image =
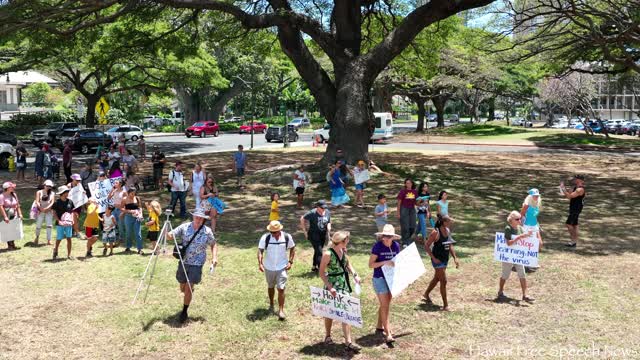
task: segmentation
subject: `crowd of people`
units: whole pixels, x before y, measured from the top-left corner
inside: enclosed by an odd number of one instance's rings
[[[98,149],[95,159],[101,169],[95,174],[91,163],[86,164],[81,173],[71,173],[68,156],[63,154],[63,167],[67,181],[55,190],[49,163],[43,159],[51,157],[46,143],[36,156],[36,176],[43,186],[36,192],[30,215],[36,221],[35,244],[39,242],[42,227],[46,226],[47,245],[53,245],[53,260],[58,257],[60,243],[66,239],[67,257],[72,256],[72,238],[76,236],[87,240],[86,257],[92,257],[92,248],[101,237],[104,256],[111,256],[115,247],[122,245],[126,254],[135,246],[138,254],[143,255],[142,226],[147,227],[147,238],[154,249],[159,237],[161,206],[157,198],[144,203],[138,195],[137,161],[145,161],[147,151],[137,159],[126,147],[113,146],[109,151]],[[451,230],[454,220],[451,216],[447,191],[440,191],[436,199],[432,199],[428,182],[417,183],[406,178],[396,197],[396,206],[390,209],[385,194],[379,194],[373,212],[377,229],[368,264],[372,272],[372,287],[379,301],[376,331],[390,345],[395,341],[390,323],[391,293],[382,266],[394,266],[393,258],[416,240],[422,244],[435,272],[423,295],[426,304],[433,304],[430,294],[439,283],[443,311],[449,311],[446,270],[450,259],[459,266]],[[211,266],[215,267],[218,260],[216,229],[218,219],[226,207],[221,199],[213,176],[206,173],[206,162],[197,162],[190,174],[186,173],[183,162],[178,161],[165,177],[166,156],[155,145],[152,157],[153,183],[158,190],[165,184],[172,197],[167,208],[174,211],[180,201],[179,216],[187,220],[187,194],[193,195],[191,219],[167,234],[168,240],[176,239],[185,246],[185,253],[175,275],[183,295],[182,323],[187,320],[195,285],[201,282],[203,265],[207,262],[207,249],[211,249]],[[350,167],[339,157],[330,167],[326,176],[331,197],[331,203],[320,200],[315,202],[312,209],[299,217],[300,230],[313,249],[311,271],[318,275],[324,286],[332,295],[353,293],[352,278],[358,290],[362,280],[346,254],[351,235],[348,231],[333,231],[331,208],[338,209],[351,201],[346,188],[353,180],[356,206],[365,209],[364,193],[371,173],[386,174],[372,162],[358,161],[354,167]],[[258,241],[258,269],[265,274],[270,312],[285,320],[285,292],[289,271],[293,266],[296,254],[296,243],[290,233],[284,232],[279,205],[280,193],[274,192],[270,197],[267,231]],[[538,222],[542,201],[538,189],[530,189],[520,211],[511,211],[508,216],[505,234],[509,247],[523,237],[536,235],[542,247],[541,227]],[[578,219],[586,196],[583,176],[574,176],[575,187],[568,191],[562,183],[560,188],[562,195],[570,199],[569,217],[566,222],[572,240],[567,246],[575,247],[578,240]],[[5,182],[0,197],[0,215],[6,223],[17,217],[23,218],[14,182]],[[527,293],[526,270],[525,266],[503,263],[497,299],[504,299],[504,286],[513,270],[518,274],[522,290],[522,300],[530,303],[534,301]],[[108,196],[109,204],[101,213],[95,197],[90,194],[89,182],[116,179]],[[298,209],[303,208],[305,190],[310,178],[302,164],[292,174],[292,191],[296,196]],[[244,176],[248,165],[247,155],[240,145],[233,155],[232,164],[240,191],[245,188]],[[346,350],[357,352],[361,349],[352,341],[350,325],[342,324]],[[77,206],[69,197],[70,190],[80,187],[89,200],[82,206]],[[333,343],[331,332],[333,321],[325,318],[325,344]],[[400,226],[400,234],[389,222],[389,215],[395,211]],[[80,214],[86,212],[83,235],[80,226]],[[55,244],[51,242],[54,224],[56,232]],[[12,250],[17,248],[12,240],[7,246]],[[279,308],[275,309],[275,291]]]

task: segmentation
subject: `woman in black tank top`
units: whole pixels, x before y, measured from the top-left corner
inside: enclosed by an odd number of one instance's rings
[[[584,199],[586,195],[586,191],[584,187],[584,176],[580,175],[574,175],[574,185],[573,191],[570,192],[565,189],[563,183],[561,183],[561,189],[564,196],[570,200],[569,209],[569,214],[566,223],[567,228],[570,235],[571,241],[565,245],[568,247],[573,248],[577,246],[578,236],[578,223],[579,217],[584,205]]]
[[[446,278],[446,269],[448,264],[449,256],[452,255],[457,269],[459,265],[458,259],[454,250],[453,243],[450,233],[449,226],[453,223],[453,219],[446,215],[439,217],[434,229],[430,235],[425,245],[425,249],[427,253],[431,258],[432,264],[435,270],[434,276],[424,294],[423,297],[427,304],[434,305],[430,298],[430,294],[437,284],[440,283],[440,290],[443,302],[442,311],[449,311],[446,290],[447,279]]]
[[[127,192],[127,196],[124,200],[124,208],[125,216],[124,220],[125,228],[126,247],[125,252],[129,253],[133,242],[135,239],[138,254],[143,255],[142,248],[141,223],[143,219],[140,200],[136,195],[136,191],[135,188],[129,188]]]

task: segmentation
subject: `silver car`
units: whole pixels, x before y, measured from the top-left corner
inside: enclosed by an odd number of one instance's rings
[[[114,142],[120,139],[121,135],[124,135],[125,140],[136,141],[143,135],[143,131],[139,127],[131,125],[121,125],[112,128],[106,131],[106,134],[111,135],[111,137],[115,139]]]

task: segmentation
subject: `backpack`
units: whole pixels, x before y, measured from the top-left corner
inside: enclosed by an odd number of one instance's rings
[[[46,166],[51,166],[52,164],[51,154],[45,153],[43,159],[43,165]]]
[[[290,243],[291,245],[292,238],[290,234],[283,232],[281,232],[284,237],[285,237],[286,241],[286,249],[289,249]],[[268,234],[265,240],[265,246],[264,251],[266,252],[267,249],[271,239],[271,234]]]

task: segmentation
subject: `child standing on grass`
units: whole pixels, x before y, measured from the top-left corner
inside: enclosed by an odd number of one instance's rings
[[[149,213],[149,218],[145,224],[148,228],[147,237],[151,244],[152,249],[156,252],[156,243],[158,239],[160,229],[159,226],[159,218],[161,211],[161,207],[158,201],[154,200],[146,203],[147,210]]]
[[[382,232],[382,230],[387,223],[387,220],[389,212],[386,202],[386,198],[384,194],[378,194],[378,204],[374,209],[376,225],[378,229],[378,232]]]
[[[139,141],[138,139],[138,144],[139,156],[142,162],[144,162],[146,159],[146,142],[144,139],[144,135],[141,135]]]
[[[92,248],[93,244],[97,241],[98,237],[98,229],[100,225],[100,220],[98,212],[98,207],[95,198],[91,197],[89,201],[87,208],[87,214],[84,223],[87,240],[87,244],[86,257],[88,258],[92,257]]]
[[[107,256],[107,249],[109,249],[109,256],[113,255],[113,248],[117,237],[116,232],[116,224],[117,224],[115,216],[113,214],[114,206],[107,206],[106,210],[102,219],[103,225],[102,241],[105,245],[105,248],[103,250],[103,256]]]
[[[270,210],[269,221],[279,221],[279,193],[275,192],[271,194],[271,206]]]
[[[438,217],[440,217],[449,216],[449,212],[448,208],[449,204],[448,199],[448,193],[445,191],[440,191],[437,202],[436,201],[437,209],[437,213]]]

